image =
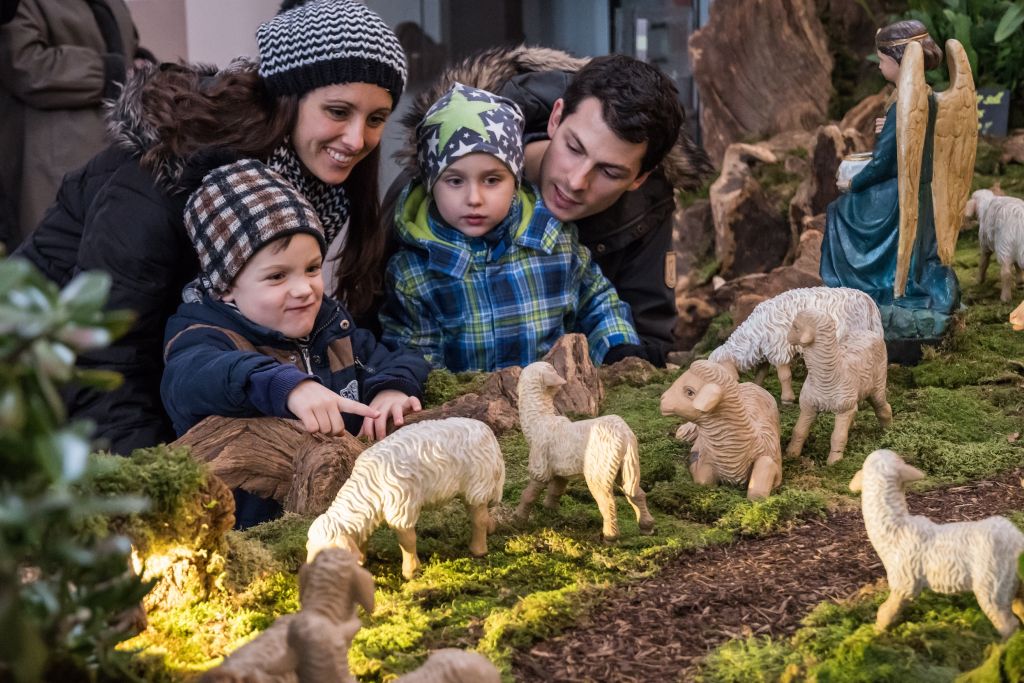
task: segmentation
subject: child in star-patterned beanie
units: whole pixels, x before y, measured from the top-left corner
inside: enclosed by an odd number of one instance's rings
[[[575,225],[562,223],[549,212],[536,188],[522,181],[524,120],[517,104],[489,92],[456,83],[430,108],[416,129],[419,177],[406,187],[397,205],[394,221],[401,248],[389,261],[386,278],[386,302],[380,313],[384,340],[421,352],[431,365],[457,371],[489,371],[512,365],[524,366],[542,357],[562,335],[576,331],[587,334],[592,361],[599,364],[612,347],[640,343],[629,310],[579,241]]]

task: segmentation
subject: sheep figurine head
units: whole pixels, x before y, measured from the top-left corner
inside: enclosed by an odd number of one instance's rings
[[[918,481],[926,477],[924,472],[908,464],[896,453],[890,450],[883,449],[872,452],[866,459],[861,469],[857,471],[850,483],[849,487],[852,492],[861,492],[866,470],[869,476],[877,474],[888,480],[899,482],[901,486],[911,482]]]
[[[720,364],[705,360],[697,360],[662,394],[660,406],[662,415],[675,415],[693,421],[708,413],[713,412],[720,402],[727,387],[737,383],[731,371]]]
[[[1024,302],[1023,300],[1010,315],[1009,321],[1014,331],[1024,331]]]
[[[816,337],[818,325],[818,318],[826,315],[810,309],[806,309],[799,312],[795,315],[787,335],[787,342],[792,345],[799,346],[805,346],[814,343]]]
[[[548,396],[553,396],[559,389],[559,388],[566,384],[566,380],[560,376],[553,366],[549,363],[544,361],[539,361],[530,364],[522,370],[519,381],[521,385],[525,383],[539,385],[543,387]]]
[[[307,549],[307,563],[312,563],[319,553],[329,548],[338,548],[349,552],[356,558],[359,564],[365,563],[365,557],[357,540],[345,533],[335,533],[330,529],[331,521],[322,515],[314,520],[308,532]]]

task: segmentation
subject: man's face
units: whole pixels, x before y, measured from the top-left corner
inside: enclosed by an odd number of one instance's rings
[[[568,222],[596,214],[613,205],[624,192],[638,188],[646,179],[650,172],[640,174],[641,162],[648,143],[631,143],[620,138],[604,121],[600,101],[592,96],[581,101],[575,112],[563,118],[564,104],[561,98],[555,102],[548,124],[548,134],[551,141],[541,161],[540,174],[540,189],[545,204],[558,219]]]

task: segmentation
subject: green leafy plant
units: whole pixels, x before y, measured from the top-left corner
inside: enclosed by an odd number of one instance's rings
[[[27,261],[11,259],[0,260],[0,472],[0,634],[0,679],[20,681],[58,680],[108,680],[125,677],[115,645],[130,635],[141,600],[150,587],[131,572],[128,539],[107,533],[96,517],[140,512],[146,500],[129,496],[99,496],[90,490],[89,423],[67,421],[59,389],[71,381],[103,389],[121,380],[116,373],[75,369],[76,354],[105,345],[131,323],[128,315],[102,311],[111,285],[107,274],[84,273],[78,276],[62,290],[39,275]]]

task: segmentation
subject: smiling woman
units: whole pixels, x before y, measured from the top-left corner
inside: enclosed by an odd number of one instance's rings
[[[337,0],[313,0],[284,11],[258,28],[259,64],[239,60],[220,71],[184,65],[166,64],[137,72],[118,98],[109,120],[115,143],[65,180],[54,207],[18,253],[36,263],[50,279],[62,284],[79,270],[102,269],[113,277],[109,308],[131,310],[138,316],[133,328],[110,348],[82,358],[79,365],[118,371],[126,378],[119,390],[101,395],[80,387],[65,396],[71,416],[92,418],[103,445],[120,454],[174,437],[158,396],[163,368],[162,345],[165,323],[182,299],[182,288],[196,276],[199,263],[181,222],[184,199],[211,166],[239,157],[260,159],[295,186],[316,211],[329,243],[345,231],[334,290],[355,316],[367,316],[381,287],[385,262],[385,235],[379,230],[377,178],[381,132],[405,85],[406,60],[396,36],[380,17],[360,3]],[[199,297],[199,287],[185,289],[188,300]]]

